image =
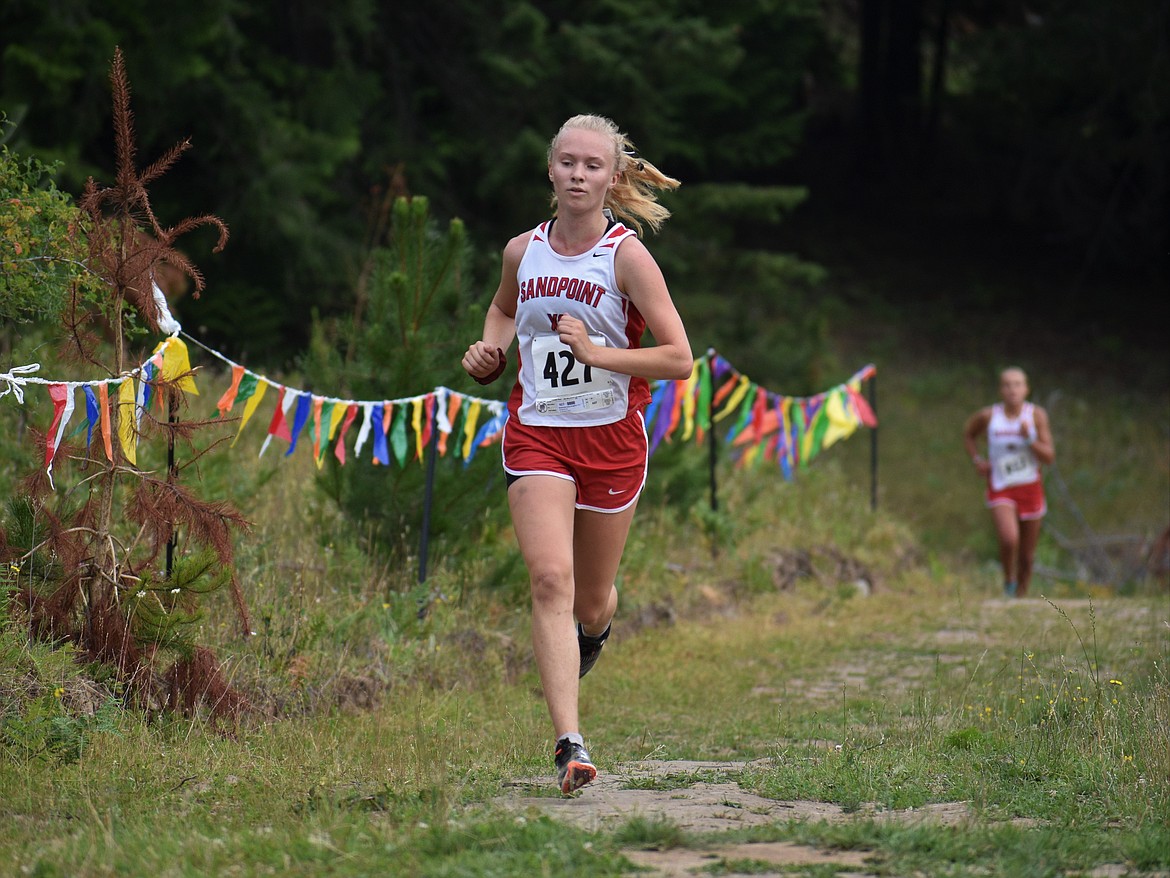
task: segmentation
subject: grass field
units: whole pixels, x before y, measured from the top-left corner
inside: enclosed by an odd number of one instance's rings
[[[617,634],[582,691],[583,728],[603,774],[634,760],[703,760],[740,765],[739,788],[773,802],[835,805],[843,819],[778,818],[714,838],[671,821],[668,807],[585,829],[498,801],[518,779],[551,776],[547,720],[529,650],[524,572],[516,557],[502,498],[484,508],[485,533],[473,552],[438,551],[426,584],[414,582],[415,559],[371,555],[315,482],[307,456],[255,458],[260,429],[200,464],[204,495],[232,499],[254,523],[236,555],[257,635],[241,639],[228,602],[217,595],[200,633],[256,709],[235,728],[213,730],[202,717],[146,716],[121,709],[114,688],[60,651],[32,643],[1,613],[0,875],[633,875],[645,849],[704,852],[731,841],[758,845],[743,854],[706,856],[701,874],[1107,876],[1170,874],[1170,600],[1157,577],[1102,575],[1141,569],[1123,557],[1112,568],[1095,567],[1071,545],[1091,537],[1125,534],[1146,545],[1170,517],[1170,410],[1165,395],[1133,392],[1110,380],[1034,375],[1037,398],[1052,410],[1062,490],[1055,485],[1040,560],[1054,575],[1039,577],[1029,601],[1001,601],[992,532],[958,438],[964,416],[991,400],[992,364],[940,359],[914,364],[892,350],[880,361],[880,505],[869,511],[869,437],[861,433],[827,453],[790,484],[767,468],[744,472],[720,464],[720,513],[707,510],[701,449],[675,449],[656,467],[623,564]],[[776,865],[749,853],[781,840],[827,853],[825,862]],[[679,798],[704,776],[669,772],[639,785]],[[959,819],[884,819],[938,807]],[[473,466],[498,465],[486,452]]]
[[[906,574],[868,598],[810,578],[781,593],[755,595],[729,605],[711,590],[709,613],[617,638],[584,690],[583,719],[600,767],[642,758],[754,761],[740,784],[768,799],[835,803],[858,816],[845,822],[783,821],[738,832],[736,841],[797,841],[824,849],[865,851],[867,875],[1065,875],[1117,863],[1130,875],[1170,870],[1170,678],[1166,601],[1159,597],[1006,602],[954,575]],[[198,723],[114,714],[86,729],[80,758],[61,752],[5,761],[0,774],[6,830],[0,846],[0,871],[35,875],[372,874],[432,875],[625,874],[632,870],[620,854],[645,847],[703,847],[713,840],[675,830],[649,814],[592,833],[561,826],[535,809],[524,818],[491,804],[509,779],[549,773],[544,711],[529,667],[510,684],[498,663],[450,661],[443,654],[462,645],[457,630],[436,635],[431,659],[415,663],[421,680],[394,684],[374,709],[328,712],[245,727],[234,738],[215,735]],[[871,812],[964,802],[970,815],[958,824],[890,823]],[[697,778],[668,777],[663,789],[683,791]],[[714,572],[695,569],[697,583]]]

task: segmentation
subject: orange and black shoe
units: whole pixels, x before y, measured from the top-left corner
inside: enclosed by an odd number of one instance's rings
[[[561,738],[556,742],[554,759],[557,773],[557,784],[564,795],[570,794],[594,780],[597,772],[584,746],[566,737]]]
[[[585,633],[582,626],[578,622],[577,627],[577,633],[580,655],[580,663],[579,678],[583,678],[594,665],[599,657],[603,647],[610,634],[612,623],[599,635],[594,636]]]

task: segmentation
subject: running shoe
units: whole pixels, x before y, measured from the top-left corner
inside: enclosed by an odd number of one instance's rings
[[[580,654],[580,663],[579,678],[584,677],[592,668],[598,659],[604,645],[610,634],[612,623],[608,626],[602,634],[595,636],[586,634],[578,622],[577,632]]]
[[[563,795],[568,795],[594,780],[596,776],[596,769],[584,747],[564,737],[556,742],[554,758],[557,775],[557,783]]]

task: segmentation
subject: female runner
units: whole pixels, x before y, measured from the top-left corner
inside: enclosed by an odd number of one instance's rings
[[[685,379],[691,374],[693,359],[686,332],[658,265],[638,236],[644,223],[656,231],[670,214],[656,199],[657,191],[676,188],[680,184],[634,154],[631,142],[608,118],[584,114],[567,120],[548,146],[548,176],[553,188],[553,218],[513,238],[504,249],[501,279],[486,316],[482,339],[469,346],[461,365],[482,384],[501,376],[512,340],[517,339],[518,377],[510,396],[502,449],[510,510],[518,543],[530,576],[533,649],[554,731],[557,784],[566,795],[595,779],[596,770],[585,747],[578,720],[578,681],[594,665],[609,634],[618,599],[615,580],[637,501],[646,479],[648,445],[643,413],[650,399],[648,379]],[[640,346],[646,328],[656,345]]]
[[[995,526],[1004,578],[1004,592],[1006,597],[1023,597],[1029,588],[1041,521],[1047,510],[1041,477],[1041,464],[1051,465],[1056,457],[1047,411],[1026,401],[1029,391],[1026,373],[1016,366],[1002,371],[1000,378],[1001,403],[979,410],[967,420],[964,430],[964,446],[978,473],[988,480],[986,503],[991,510]],[[977,440],[985,432],[987,436],[988,455],[985,459],[977,450]]]

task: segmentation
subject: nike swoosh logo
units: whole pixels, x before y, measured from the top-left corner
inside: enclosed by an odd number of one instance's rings
[[[611,495],[619,495],[624,493],[629,489],[625,489],[618,491],[616,491],[612,488],[607,491]]]
[[[596,253],[596,252],[591,255],[595,258],[599,257],[603,257],[607,255],[606,253]]]

